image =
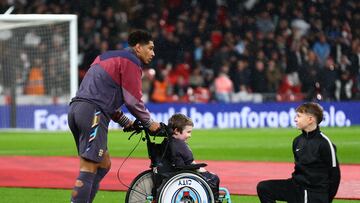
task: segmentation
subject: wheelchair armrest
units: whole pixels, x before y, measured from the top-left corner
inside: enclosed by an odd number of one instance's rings
[[[198,164],[194,164],[182,166],[176,166],[175,169],[180,170],[194,170],[198,169],[202,167],[206,167],[208,165],[205,163],[196,163]]]

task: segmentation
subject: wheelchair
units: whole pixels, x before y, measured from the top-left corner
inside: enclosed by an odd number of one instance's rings
[[[172,132],[166,125],[162,123],[159,132],[153,135],[149,131],[149,130],[143,127],[139,121],[135,121],[136,130],[129,138],[135,134],[138,134],[144,131],[145,135],[143,139],[147,144],[148,155],[151,161],[150,169],[142,172],[133,180],[126,194],[125,202],[128,203],[197,203],[219,203],[224,202],[231,203],[230,192],[225,188],[219,187],[219,197],[215,199],[214,194],[210,186],[201,174],[195,171],[201,167],[205,167],[206,163],[193,164],[188,166],[176,167],[172,162]],[[163,141],[160,143],[156,143],[150,139],[150,136],[154,137],[162,137]]]

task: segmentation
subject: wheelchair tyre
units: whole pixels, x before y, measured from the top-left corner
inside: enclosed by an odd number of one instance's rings
[[[200,175],[190,171],[184,171],[186,172],[181,172],[177,174],[172,177],[161,187],[159,195],[157,199],[159,203],[178,203],[182,202],[191,203],[199,202],[204,203],[214,203],[214,196],[210,187],[204,179]]]
[[[128,203],[134,203],[141,202],[143,203],[148,202],[148,198],[153,195],[152,194],[152,190],[154,186],[154,184],[151,170],[146,170],[148,171],[144,171],[137,176],[133,181],[131,185],[126,194],[126,197],[125,202]]]

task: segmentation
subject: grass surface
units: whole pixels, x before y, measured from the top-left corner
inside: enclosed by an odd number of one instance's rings
[[[68,201],[63,201],[70,198],[71,190],[51,189],[39,189],[17,188],[0,188],[1,202],[12,203],[46,203],[50,202],[53,203],[57,203],[70,202]],[[125,198],[126,192],[106,191],[99,191],[93,203],[123,203]],[[242,196],[232,195],[232,203],[258,203],[259,201],[256,196]],[[334,200],[333,203],[360,203],[360,201],[356,200]]]
[[[207,160],[235,160],[260,161],[293,162],[293,156],[291,150],[292,141],[300,132],[295,129],[219,129],[217,130],[195,130],[189,142],[196,159]],[[0,156],[18,155],[35,156],[76,156],[76,151],[74,142],[70,132],[53,132],[49,133],[39,132],[3,132],[0,132]],[[360,149],[360,127],[352,127],[348,128],[324,128],[323,132],[336,144],[340,163],[360,163],[360,156],[358,156]],[[109,134],[109,146],[111,157],[122,157],[126,156],[139,140],[139,136],[135,136],[129,141],[127,139],[130,134],[119,131],[111,131]],[[147,155],[145,143],[141,142],[138,147],[132,155],[134,157],[146,157]],[[161,142],[161,137],[156,139]]]

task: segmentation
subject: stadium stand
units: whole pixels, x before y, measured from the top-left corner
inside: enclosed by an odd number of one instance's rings
[[[96,55],[108,49],[118,49],[127,47],[127,32],[138,27],[151,31],[155,39],[156,51],[156,60],[144,71],[156,72],[156,76],[144,73],[144,80],[146,84],[145,97],[154,102],[210,102],[219,99],[223,102],[262,101],[294,101],[311,100],[316,101],[359,100],[360,80],[360,27],[355,23],[360,21],[360,2],[356,0],[292,0],[288,1],[274,0],[230,0],[226,1],[204,0],[187,1],[183,0],[157,0],[139,1],[127,0],[115,1],[105,0],[83,1],[79,0],[67,1],[60,0],[12,1],[0,1],[0,13],[4,13],[9,7],[15,5],[13,13],[60,14],[77,14],[79,18],[79,54],[80,58],[79,73],[80,80]],[[229,79],[233,86],[226,94],[225,99],[216,92],[216,82],[219,77]],[[202,92],[206,94],[203,99],[195,99],[194,92]],[[165,89],[153,91],[155,85]],[[1,78],[0,83],[6,81],[6,78]],[[224,71],[224,67],[228,67],[229,71]]]

